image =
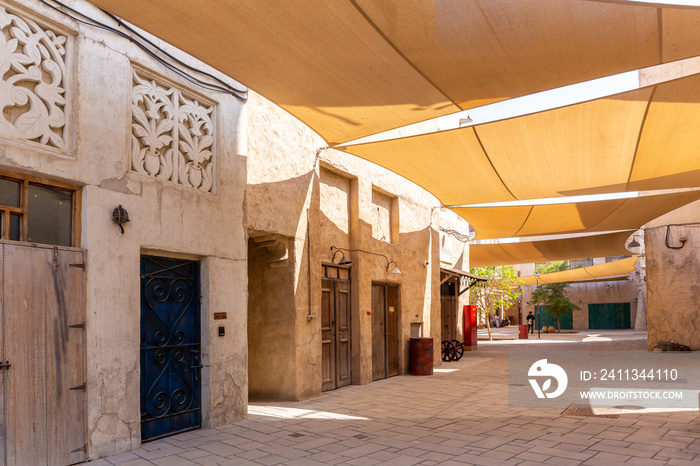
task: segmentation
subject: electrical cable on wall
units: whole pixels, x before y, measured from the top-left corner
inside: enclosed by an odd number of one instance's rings
[[[445,227],[440,226],[440,230],[450,235],[455,237],[458,241],[465,243],[473,239],[473,230],[472,232],[471,230],[469,235],[465,235],[453,229],[449,229]]]
[[[107,31],[124,38],[133,43],[159,63],[186,80],[199,87],[210,91],[228,94],[242,101],[247,101],[248,89],[240,89],[231,85],[211,74],[187,64],[172,55],[146,38],[128,25],[118,17],[104,10],[101,10],[116,22],[118,26],[125,28],[130,34],[105,24],[56,0],[40,0],[41,3],[81,24]],[[216,82],[208,82],[197,77],[182,69],[183,67]]]

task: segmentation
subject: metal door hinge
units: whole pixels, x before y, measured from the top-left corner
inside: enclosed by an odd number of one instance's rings
[[[84,382],[83,384],[75,386],[70,388],[70,390],[80,390],[85,391],[86,389],[86,385]]]
[[[69,264],[70,267],[74,267],[79,268],[85,270],[86,266],[86,264],[84,263],[75,263],[73,264]]]
[[[69,328],[72,328],[85,329],[85,322],[84,322],[77,324],[69,325]]]
[[[71,451],[70,453],[86,452],[86,445],[84,445],[81,447]]]
[[[11,367],[11,363],[10,365],[9,361],[5,361],[4,363],[0,362],[0,370],[5,369],[9,369]]]

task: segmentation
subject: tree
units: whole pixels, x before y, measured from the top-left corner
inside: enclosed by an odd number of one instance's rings
[[[470,301],[477,306],[477,310],[480,316],[485,320],[490,341],[492,339],[488,315],[492,312],[496,312],[501,309],[506,309],[512,305],[519,297],[522,293],[520,286],[523,282],[518,279],[516,272],[512,266],[490,266],[470,269],[470,273],[488,279],[486,282],[481,282],[477,285],[472,287],[470,291]]]
[[[547,306],[546,311],[549,315],[556,319],[557,325],[557,331],[560,332],[560,321],[563,316],[580,308],[570,301],[568,297],[568,289],[570,284],[566,282],[543,284],[538,286],[531,296],[531,300],[528,304],[537,304]],[[555,261],[537,267],[536,272],[540,274],[545,274],[563,271],[569,268],[567,261]]]

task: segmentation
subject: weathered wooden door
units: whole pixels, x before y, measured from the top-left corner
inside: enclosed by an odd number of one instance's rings
[[[321,311],[322,325],[322,369],[323,391],[330,390],[351,384],[351,314],[349,269],[324,265],[324,277],[322,281],[322,307]]]
[[[151,256],[142,256],[141,263],[141,424],[142,440],[152,440],[201,427],[201,343],[200,318],[199,262]]]
[[[447,282],[441,285],[441,309],[442,329],[441,336],[442,340],[456,340],[456,316],[457,310],[456,305],[455,284],[451,282]]]
[[[383,285],[373,284],[372,289],[372,366],[373,380],[376,380],[398,375],[399,370],[398,299],[398,287],[393,285]]]
[[[10,364],[0,374],[0,394],[4,394],[2,402],[2,425],[4,453],[1,457],[6,465],[69,465],[85,461],[85,325],[83,252],[78,250],[21,246],[4,243],[0,245],[0,273],[2,277],[0,317],[0,361]]]

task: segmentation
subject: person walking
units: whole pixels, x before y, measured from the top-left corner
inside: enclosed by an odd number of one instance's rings
[[[526,318],[530,334],[534,334],[534,327],[535,317],[532,312],[533,311],[530,311]]]

